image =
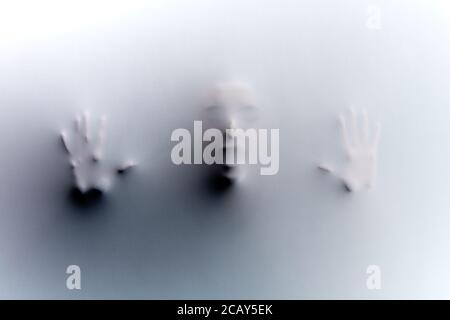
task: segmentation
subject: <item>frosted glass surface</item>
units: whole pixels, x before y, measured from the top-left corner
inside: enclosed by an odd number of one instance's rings
[[[0,194],[0,298],[251,298],[255,299],[350,298],[449,298],[450,290],[450,4],[446,1],[287,0],[199,1],[94,2],[90,4],[41,1],[22,6],[13,3],[0,5]],[[256,89],[263,127],[280,129],[280,170],[276,176],[262,176],[254,169],[243,183],[223,194],[209,189],[202,166],[175,166],[170,160],[172,130],[183,127],[191,130],[201,113],[203,92],[216,82],[229,79],[245,80]],[[128,155],[138,160],[140,165],[120,179],[102,201],[84,207],[68,195],[73,179],[59,136],[60,131],[71,126],[74,115],[87,109],[95,116],[108,115],[105,159],[116,164]],[[322,174],[315,166],[324,159],[341,165],[343,157],[339,139],[337,116],[349,106],[368,109],[371,125],[378,120],[382,125],[378,164],[378,178],[374,190],[348,193],[336,179]],[[66,289],[66,267],[75,263],[82,269],[82,290]],[[367,266],[378,265],[382,271],[382,290],[367,290]],[[367,28],[368,7],[376,5],[381,11],[381,29]]]

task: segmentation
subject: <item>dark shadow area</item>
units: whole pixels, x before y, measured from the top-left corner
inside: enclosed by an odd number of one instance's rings
[[[208,185],[209,189],[213,194],[217,195],[221,195],[229,192],[232,188],[234,184],[234,181],[233,181],[227,177],[219,174],[214,174],[209,177],[208,181]]]
[[[210,195],[215,197],[219,197],[224,196],[230,193],[234,188],[236,181],[227,176],[228,172],[234,168],[226,165],[214,165],[209,167],[209,175],[207,175],[206,186]]]
[[[85,193],[81,192],[78,188],[72,187],[69,191],[69,199],[71,203],[76,207],[81,209],[92,208],[100,206],[100,204],[104,202],[104,194],[101,190],[94,188]]]
[[[343,182],[342,185],[345,191],[349,193],[353,192],[353,190],[351,188],[347,183]]]
[[[210,194],[217,197],[223,196],[230,193],[233,190],[236,183],[236,179],[232,177],[231,172],[237,168],[230,165],[224,164],[216,164],[208,166],[210,171],[208,177],[207,182],[207,186]],[[227,153],[227,148],[224,146],[222,150],[223,154],[223,159],[226,159]]]

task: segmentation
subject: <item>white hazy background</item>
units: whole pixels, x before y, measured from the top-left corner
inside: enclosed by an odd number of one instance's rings
[[[315,0],[115,1],[5,1],[0,4],[0,298],[284,298],[450,298],[450,5],[448,1]],[[274,176],[251,175],[247,181],[224,195],[207,191],[201,167],[177,167],[170,162],[170,133],[177,127],[191,128],[200,113],[203,92],[213,84],[228,79],[248,80],[258,94],[264,126],[280,129],[280,172]],[[102,202],[82,209],[67,197],[73,179],[58,136],[61,129],[71,127],[74,115],[88,108],[94,116],[108,115],[107,160],[114,164],[130,155],[139,161],[141,166],[119,181]],[[342,163],[343,156],[338,136],[337,115],[350,105],[368,109],[371,123],[382,122],[377,185],[373,191],[349,194],[336,180],[317,171],[316,162],[326,160]],[[65,268],[72,263],[82,267],[82,290],[67,291]],[[376,264],[382,269],[382,290],[369,291],[366,287],[366,266]],[[370,5],[381,9],[381,30],[373,30],[366,27]]]

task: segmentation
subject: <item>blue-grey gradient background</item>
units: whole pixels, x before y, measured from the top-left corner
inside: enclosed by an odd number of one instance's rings
[[[315,0],[177,1],[61,1],[11,1],[0,4],[0,298],[389,298],[450,298],[450,5],[448,1]],[[280,172],[274,176],[258,176],[256,169],[244,183],[225,195],[211,192],[205,183],[204,168],[172,165],[170,158],[172,129],[191,126],[200,114],[203,92],[217,81],[236,79],[250,82],[258,94],[263,126],[280,129]],[[107,160],[114,164],[126,156],[134,156],[141,165],[119,182],[101,203],[87,208],[78,207],[67,197],[72,178],[58,135],[60,130],[71,126],[73,115],[88,108],[96,116],[108,114]],[[382,122],[382,134],[379,151],[379,176],[375,190],[351,194],[344,191],[337,181],[320,173],[314,166],[321,160],[342,161],[336,116],[350,105],[368,109],[371,123]],[[65,268],[72,263],[82,267],[82,290],[67,291]],[[382,291],[369,291],[366,287],[366,266],[376,264],[382,269]],[[368,5],[381,7],[381,31],[366,28]]]

